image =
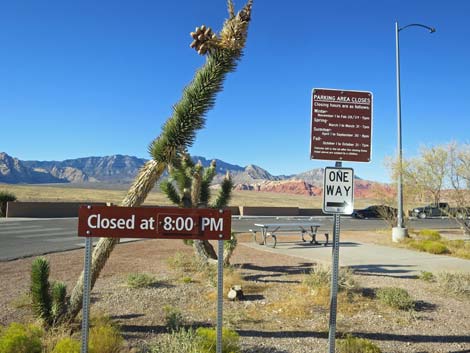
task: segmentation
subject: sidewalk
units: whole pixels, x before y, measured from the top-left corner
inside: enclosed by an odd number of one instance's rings
[[[399,248],[390,247],[355,241],[348,241],[340,241],[340,266],[347,266],[359,273],[391,276],[405,278],[413,278],[422,271],[437,272],[445,271],[470,273],[470,260],[463,259],[441,255],[436,255]],[[278,254],[288,255],[306,259],[310,261],[331,264],[332,260],[332,247],[330,243],[327,247],[321,246],[314,246],[309,243],[293,242],[278,242],[275,249],[263,245],[259,245],[252,242],[242,242],[241,245]]]

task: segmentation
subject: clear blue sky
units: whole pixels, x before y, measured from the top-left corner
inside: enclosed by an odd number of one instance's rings
[[[415,156],[421,145],[446,143],[452,140],[467,142],[470,130],[470,25],[470,1],[458,0],[383,1],[363,0],[312,1],[308,0],[289,1],[255,0],[251,27],[245,55],[236,72],[227,77],[224,91],[218,95],[216,106],[207,116],[206,128],[199,132],[190,153],[242,165],[256,164],[275,174],[291,174],[335,164],[328,161],[309,160],[311,88],[325,88],[372,91],[374,96],[372,163],[343,163],[364,178],[387,182],[388,174],[383,165],[383,157],[394,155],[396,150],[395,24],[423,23],[438,28],[434,35],[416,27],[401,32],[401,56],[403,144],[405,157]],[[194,70],[205,62],[190,46],[189,32],[203,23],[219,31],[226,16],[226,5],[224,0],[193,1],[185,0],[161,1],[142,0],[58,1],[15,0],[0,2],[0,150],[21,159],[56,160],[89,156],[124,154],[148,158],[147,147],[171,112],[172,105],[178,101],[183,87],[192,79]],[[237,0],[235,4],[238,10],[243,3]]]

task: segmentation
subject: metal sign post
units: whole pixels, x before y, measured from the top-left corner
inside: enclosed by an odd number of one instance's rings
[[[342,162],[336,162],[335,168],[326,168],[324,177],[323,208],[323,212],[327,213],[334,214],[334,227],[333,231],[334,237],[333,241],[332,256],[331,290],[330,301],[329,336],[329,353],[335,353],[336,323],[337,313],[338,278],[339,274],[339,262],[340,214],[351,214],[353,210],[354,178],[354,171],[350,168],[342,168]]]
[[[83,296],[82,319],[82,328],[81,349],[81,353],[88,353],[88,344],[89,322],[90,291],[91,280],[90,271],[91,267],[92,249],[92,238],[88,236],[85,240],[85,257],[83,285]]]
[[[217,295],[217,324],[216,328],[217,332],[216,331],[217,336],[216,347],[216,353],[222,353],[222,337],[223,315],[223,262],[224,244],[224,240],[218,240],[218,272]],[[222,235],[219,236],[222,238]]]
[[[329,330],[329,353],[335,353],[336,320],[337,314],[337,303],[338,285],[339,263],[339,248],[340,226],[340,215],[335,213],[334,218],[334,231],[333,229],[334,236],[332,254],[332,265],[331,284],[330,307]]]

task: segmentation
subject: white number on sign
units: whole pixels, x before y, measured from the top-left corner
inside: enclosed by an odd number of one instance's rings
[[[177,217],[175,218],[168,216],[163,219],[163,229],[166,231],[183,231],[190,232],[193,230],[194,224],[194,220],[190,217]]]

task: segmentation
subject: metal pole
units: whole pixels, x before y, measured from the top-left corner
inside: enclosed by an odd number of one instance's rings
[[[218,272],[217,295],[217,324],[216,331],[217,329],[216,353],[222,353],[222,336],[223,314],[223,262],[224,244],[224,240],[218,240]],[[222,235],[219,236],[222,237]]]
[[[403,187],[402,164],[402,138],[401,115],[401,103],[400,80],[400,65],[399,42],[399,26],[398,22],[395,23],[396,39],[396,71],[397,93],[397,113],[398,139],[397,143],[398,153],[398,165],[399,171],[397,196],[398,198],[397,210],[398,208],[397,225],[398,228],[403,228],[404,225],[403,220]]]
[[[336,320],[337,312],[337,304],[338,284],[339,262],[339,248],[340,226],[340,215],[335,213],[334,217],[334,221],[333,236],[334,236],[332,252],[332,264],[331,285],[330,306],[329,329],[329,353],[335,353]],[[341,168],[342,164],[341,162],[336,162],[336,167]]]
[[[90,274],[92,253],[92,237],[86,237],[85,242],[85,258],[84,271],[83,294],[82,319],[82,330],[81,349],[81,353],[87,353],[88,351],[89,312],[90,300],[90,294],[91,278]]]

